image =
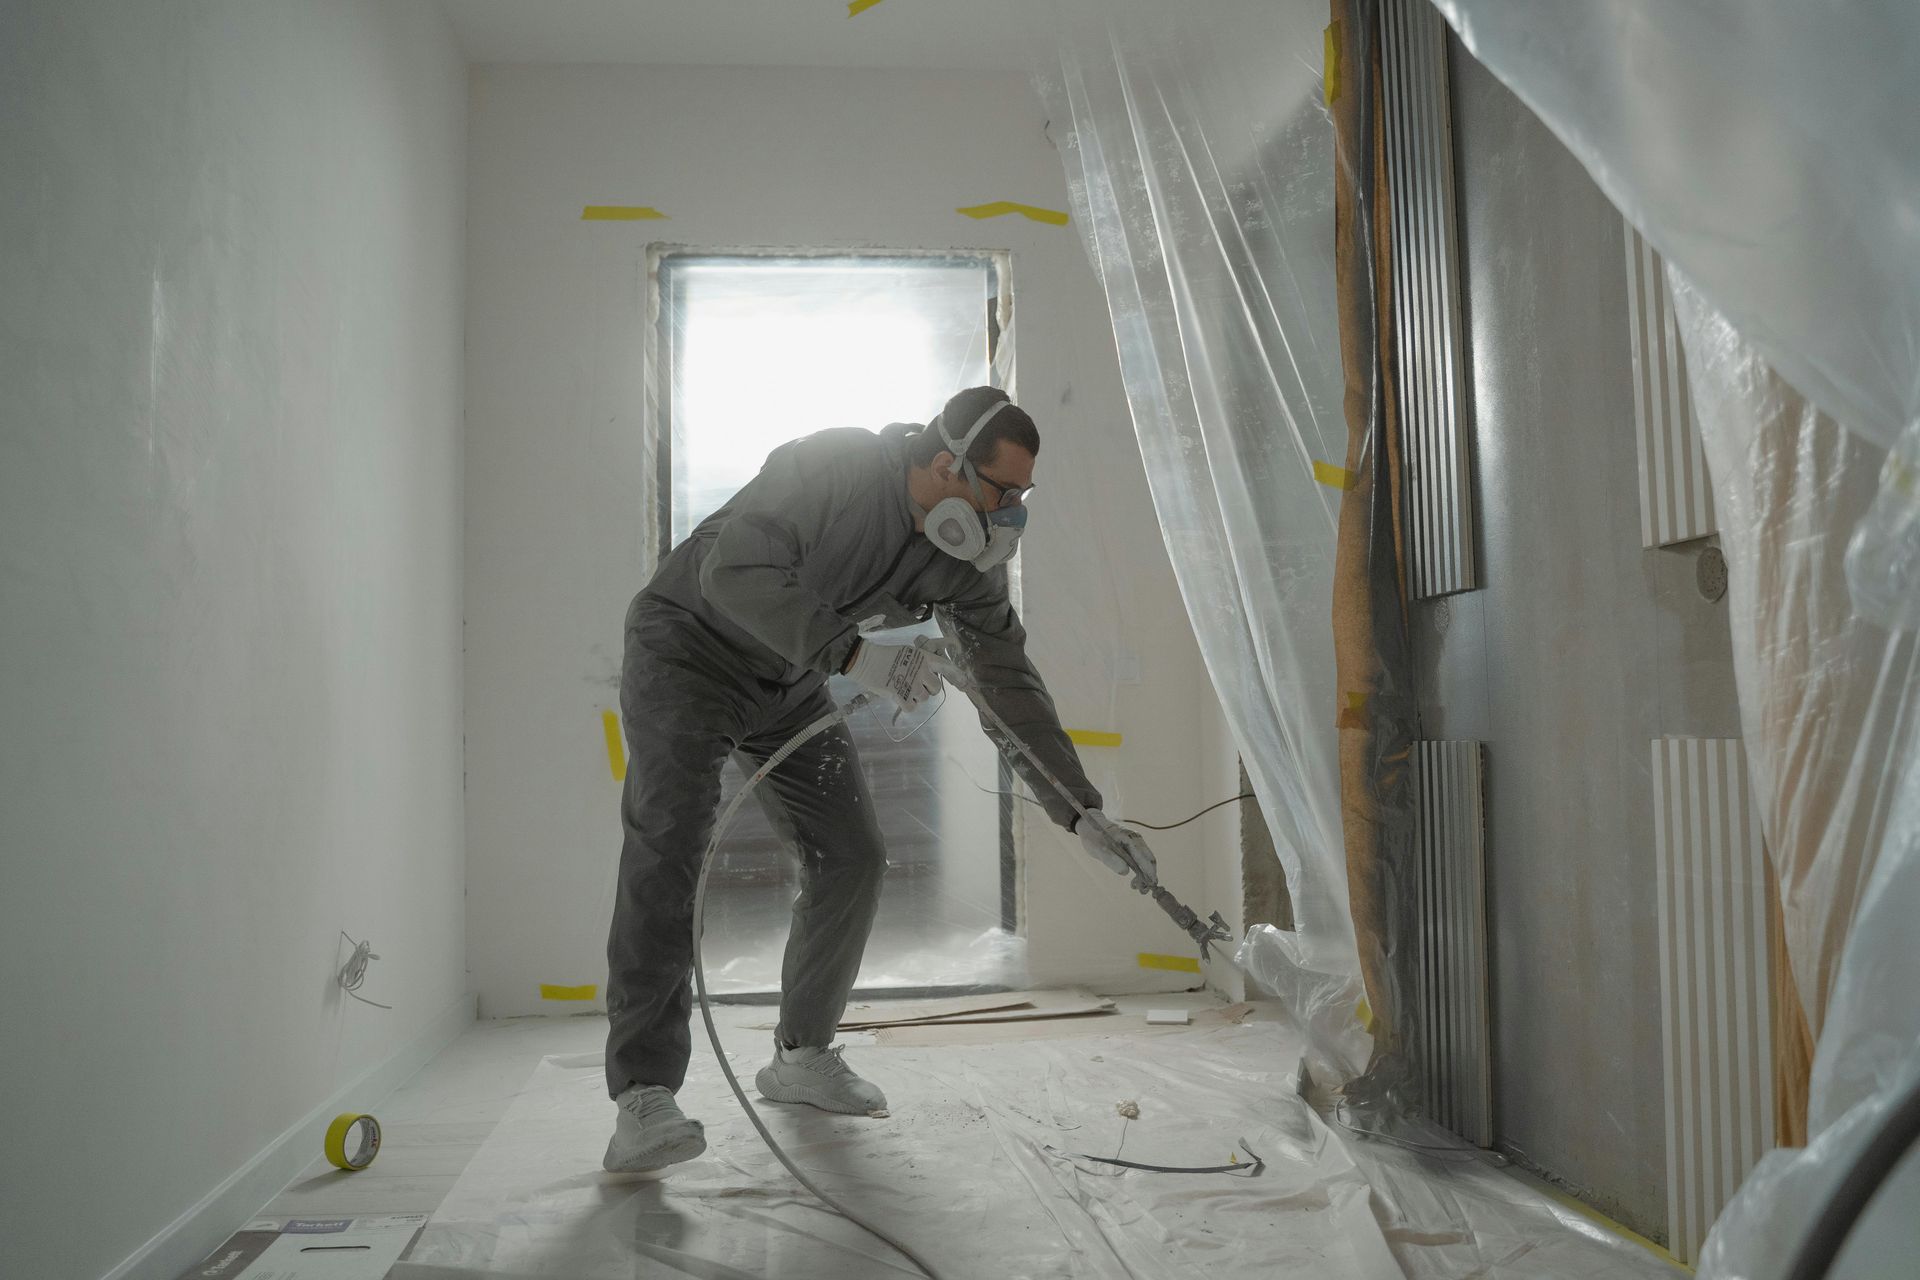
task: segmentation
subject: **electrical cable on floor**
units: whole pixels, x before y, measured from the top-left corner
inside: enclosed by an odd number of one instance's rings
[[[373,1001],[358,994],[358,988],[364,983],[368,962],[380,956],[371,952],[371,944],[367,941],[357,942],[341,930],[339,935],[354,947],[353,953],[342,967],[336,979],[339,986],[350,996],[361,1002],[390,1011],[392,1006]]]
[[[1256,1178],[1264,1169],[1264,1160],[1258,1156],[1242,1137],[1238,1145],[1254,1161],[1250,1166],[1235,1162],[1223,1165],[1195,1167],[1167,1166],[1078,1153],[1059,1152],[1067,1157],[1141,1171],[1182,1174],[1206,1174],[1223,1173]]]
[[[1334,1108],[1333,1118],[1340,1127],[1360,1137],[1382,1142],[1415,1152],[1454,1159],[1483,1160],[1504,1168],[1512,1162],[1503,1153],[1471,1147],[1417,1142],[1380,1131],[1352,1124],[1345,1117],[1345,1103],[1343,1099]]]

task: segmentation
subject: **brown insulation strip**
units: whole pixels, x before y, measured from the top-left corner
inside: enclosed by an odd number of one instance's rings
[[[1402,473],[1391,368],[1390,229],[1379,52],[1374,6],[1359,0],[1332,0],[1341,85],[1331,105],[1338,154],[1358,161],[1338,165],[1336,183],[1336,265],[1348,443],[1344,466],[1351,476],[1340,500],[1332,616],[1338,686],[1328,698],[1339,730],[1343,826],[1350,900],[1375,1038],[1375,1061],[1393,1050],[1406,1010],[1395,992],[1410,989],[1402,963],[1390,963],[1404,937],[1412,880],[1410,743],[1413,730],[1413,699],[1405,607],[1403,534],[1400,521]]]

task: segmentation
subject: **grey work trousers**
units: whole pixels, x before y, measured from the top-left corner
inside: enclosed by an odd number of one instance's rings
[[[620,696],[630,755],[622,800],[624,836],[609,942],[607,1084],[611,1097],[638,1083],[680,1088],[690,1060],[692,909],[701,858],[716,823],[724,761],[736,751],[756,769],[798,731],[833,708],[821,678],[784,686],[753,677],[722,641],[679,607],[642,595],[628,612]],[[755,792],[783,841],[800,862],[800,885],[783,962],[779,1036],[790,1045],[829,1045],[856,978],[878,903],[887,858],[876,814],[850,733],[843,723],[810,739],[762,782]]]

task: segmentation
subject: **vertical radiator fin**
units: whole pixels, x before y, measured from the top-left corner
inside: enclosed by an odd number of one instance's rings
[[[1773,1143],[1772,1068],[1765,856],[1758,815],[1748,782],[1742,743],[1727,739],[1662,738],[1653,742],[1655,849],[1662,997],[1670,1252],[1692,1265],[1712,1223],[1748,1172]]]
[[[1417,965],[1418,1053],[1430,1112],[1435,1121],[1477,1146],[1490,1146],[1493,1139],[1484,872],[1483,745],[1476,741],[1417,741],[1412,745],[1416,798],[1417,905],[1420,947]]]
[[[1684,355],[1665,278],[1663,260],[1629,223],[1625,228],[1626,261],[1641,502],[1643,546],[1651,548],[1704,537],[1716,531],[1717,526],[1702,444],[1693,418]]]
[[[1381,9],[1384,108],[1391,217],[1393,354],[1398,374],[1401,430],[1406,472],[1408,552],[1411,594],[1416,600],[1477,588],[1468,426],[1464,419],[1463,366],[1445,21],[1428,0],[1384,0]]]

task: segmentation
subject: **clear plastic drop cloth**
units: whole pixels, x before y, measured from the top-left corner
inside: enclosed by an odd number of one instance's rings
[[[1373,1039],[1351,1013],[1360,996],[1358,975],[1346,970],[1327,971],[1314,968],[1300,947],[1297,934],[1264,924],[1251,925],[1235,953],[1235,963],[1257,988],[1272,994],[1287,1011],[1304,1040],[1306,1064],[1317,1081],[1343,1081],[1365,1069]]]
[[[1813,1218],[1898,1097],[1920,1077],[1920,950],[1913,937],[1920,910],[1920,637],[1861,607],[1849,583],[1850,547],[1863,523],[1884,512],[1888,477],[1897,477],[1902,456],[1846,429],[1796,390],[1675,267],[1669,270],[1729,568],[1728,599],[1747,756],[1781,890],[1786,947],[1800,1001],[1817,1038],[1808,1106],[1808,1147],[1767,1154],[1716,1224],[1702,1256],[1702,1276],[1757,1278],[1782,1274]],[[1920,1247],[1912,1213],[1897,1210],[1863,1218],[1852,1266],[1836,1274],[1892,1274],[1879,1267]],[[1885,1204],[1920,1201],[1920,1162],[1908,1160],[1902,1189],[1887,1188]]]
[[[1892,452],[1873,512],[1854,527],[1846,570],[1858,610],[1890,627],[1920,626],[1920,150],[1914,85],[1920,84],[1920,6],[1906,0],[1807,3],[1802,0],[1561,0],[1516,4],[1493,0],[1435,0],[1469,49],[1526,102],[1575,154],[1622,212],[1765,363],[1837,423]]]
[[[1290,998],[1315,992],[1342,1005],[1323,1016],[1352,1021],[1361,985],[1343,845],[1334,645],[1330,621],[1340,489],[1315,478],[1338,473],[1349,453],[1335,273],[1335,130],[1323,102],[1321,55],[1329,13],[1324,3],[1231,0],[1179,6],[1140,0],[1070,0],[1058,6],[1058,62],[1038,75],[1067,175],[1073,215],[1108,298],[1126,392],[1157,515],[1200,649],[1287,875],[1296,929],[1286,942],[1287,961],[1318,978],[1289,986]]]
[[[1323,1119],[1294,1093],[1285,1063],[1300,1057],[1296,1032],[1274,1022],[1148,1037],[1029,1040],[929,1049],[871,1047],[855,1034],[848,1060],[888,1092],[889,1118],[839,1117],[806,1107],[761,1104],[762,1115],[791,1155],[831,1193],[900,1236],[948,1280],[1033,1277],[1194,1279],[1257,1275],[1369,1280],[1475,1275],[1504,1280],[1670,1277],[1677,1272],[1458,1147],[1423,1153],[1366,1141]],[[783,1280],[828,1280],[917,1274],[906,1261],[804,1194],[764,1149],[711,1063],[698,1061],[678,1100],[707,1126],[708,1152],[657,1180],[604,1174],[598,1163],[613,1121],[597,1054],[544,1059],[445,1200],[392,1280],[776,1276]],[[757,1037],[735,1027],[725,1031],[736,1070],[750,1077],[766,1055]],[[1238,1164],[1227,1173],[1165,1174],[1100,1164],[1087,1155],[1185,1167]]]
[[[1886,448],[1920,415],[1920,134],[1916,134],[1915,84],[1920,84],[1920,7],[1907,0],[1687,0],[1436,0],[1466,45],[1567,144],[1614,203],[1786,380],[1837,420]]]
[[[1920,154],[1913,85],[1920,84],[1920,7],[1907,0],[1701,0],[1680,6],[1648,0],[1437,0],[1468,47],[1554,130],[1690,288],[1680,307],[1730,568],[1736,678],[1769,848],[1779,870],[1794,979],[1817,1037],[1807,1151],[1769,1155],[1713,1232],[1703,1275],[1779,1275],[1800,1232],[1914,1065],[1920,1034],[1920,901],[1920,689],[1914,648],[1920,561]],[[1323,1024],[1311,1002],[1347,1000],[1359,967],[1342,847],[1329,627],[1338,492],[1315,484],[1313,463],[1345,454],[1333,249],[1336,149],[1319,72],[1324,6],[1226,1],[1182,6],[1064,0],[1060,65],[1042,79],[1081,231],[1109,299],[1127,392],[1163,530],[1197,636],[1293,887],[1298,935],[1248,941],[1250,968],[1264,951],[1316,1054],[1346,1053],[1338,1018]]]

